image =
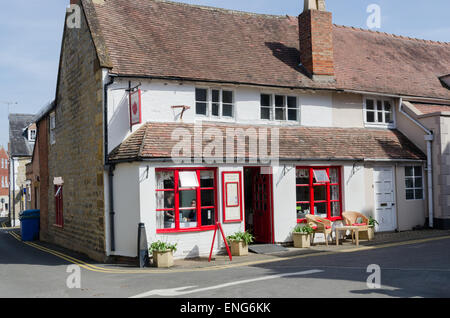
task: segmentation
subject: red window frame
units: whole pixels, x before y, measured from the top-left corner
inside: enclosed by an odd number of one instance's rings
[[[56,185],[54,186],[55,200],[55,226],[62,227],[64,226],[63,213],[63,185]]]
[[[173,171],[175,187],[174,189],[156,189],[156,192],[167,192],[172,191],[175,196],[174,200],[175,204],[173,209],[156,209],[156,212],[174,211],[175,223],[175,228],[165,229],[156,229],[157,234],[168,233],[175,233],[194,232],[215,230],[215,224],[204,226],[201,225],[201,212],[205,209],[214,209],[215,222],[218,220],[218,209],[217,172],[217,168],[157,168],[155,172]],[[196,189],[196,198],[197,206],[196,204],[197,226],[193,228],[180,228],[180,214],[179,197],[180,191],[185,191],[192,190]],[[196,171],[200,186],[196,188],[179,188],[179,171]],[[214,171],[214,187],[201,187],[201,182],[200,175],[201,171]],[[201,206],[201,192],[206,190],[214,190],[214,206]],[[182,207],[180,211],[184,211]],[[186,211],[188,208],[184,208]]]
[[[309,170],[309,184],[296,184],[296,190],[298,186],[299,187],[309,187],[309,201],[296,201],[296,207],[299,204],[310,204],[310,213],[314,216],[314,207],[316,203],[326,203],[327,207],[327,215],[326,219],[333,221],[342,220],[342,214],[343,210],[342,201],[342,174],[340,166],[323,166],[319,167],[303,166],[298,166],[295,170],[304,169]],[[326,170],[330,182],[322,183],[314,183],[314,170]],[[314,195],[314,187],[326,186],[326,200],[315,200]],[[340,210],[339,212],[339,216],[331,216],[331,206],[332,202],[338,202]],[[339,186],[339,200],[332,200],[331,197],[331,190],[330,192],[332,186]],[[336,169],[338,173],[338,183],[332,183],[330,176],[330,169]],[[306,221],[306,219],[297,219],[297,223],[302,223]]]

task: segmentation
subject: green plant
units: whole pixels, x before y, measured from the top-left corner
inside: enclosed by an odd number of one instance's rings
[[[231,235],[226,238],[228,242],[235,241],[242,241],[247,245],[248,245],[253,242],[254,238],[254,236],[250,233],[246,231],[244,232],[237,232],[233,235]]]
[[[303,225],[298,225],[294,228],[293,232],[296,233],[307,234],[311,234],[315,231],[314,230],[310,225],[306,224],[301,224]]]
[[[160,241],[156,241],[158,242],[154,242],[150,245],[149,252],[151,253],[155,251],[158,252],[166,252],[170,251],[175,252],[177,249],[177,244],[172,244]]]
[[[371,215],[369,218],[369,226],[372,226],[379,225],[379,224]]]

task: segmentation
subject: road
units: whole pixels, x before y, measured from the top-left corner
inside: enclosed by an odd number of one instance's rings
[[[74,298],[86,297],[91,298],[101,297],[126,298],[135,296],[139,297],[226,298],[287,298],[331,297],[335,298],[382,297],[450,297],[450,239],[435,240],[430,242],[376,249],[350,253],[342,253],[293,259],[272,263],[236,267],[218,270],[166,273],[105,273],[84,269],[80,270],[81,288],[69,288],[67,282],[73,273],[68,268],[70,262],[34,248],[15,239],[4,229],[0,229],[0,297],[51,298],[55,297]],[[368,289],[367,280],[370,274],[366,267],[374,263],[380,267],[380,288]]]

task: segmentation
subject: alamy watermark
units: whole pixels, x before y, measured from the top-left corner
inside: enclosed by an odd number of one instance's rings
[[[367,19],[366,24],[369,29],[380,29],[381,27],[381,7],[377,4],[371,4],[367,7],[366,12],[370,14]]]
[[[367,267],[367,273],[370,273],[366,281],[367,287],[370,289],[380,289],[381,287],[381,269],[379,265],[375,264],[372,264]]]
[[[81,9],[79,5],[75,4],[71,4],[66,10],[67,14],[66,24],[68,29],[77,29],[81,28]]]
[[[66,272],[70,274],[67,278],[66,283],[67,288],[72,289],[81,289],[81,270],[80,266],[76,265],[69,265],[66,270]]]
[[[195,124],[193,130],[185,128],[177,128],[172,131],[171,138],[176,143],[171,152],[171,156],[174,163],[179,164],[221,164],[225,163],[230,164],[241,164],[245,163],[277,166],[279,162],[279,129],[262,127],[236,128],[229,127],[224,129],[209,125],[205,130],[201,122]]]

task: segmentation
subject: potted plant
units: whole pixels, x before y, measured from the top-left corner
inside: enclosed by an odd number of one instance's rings
[[[308,224],[304,224],[300,225],[297,225],[294,229],[292,235],[294,243],[294,247],[297,248],[306,248],[310,247],[311,238],[311,234],[314,233],[314,229]]]
[[[248,245],[253,242],[254,238],[253,235],[246,231],[247,232],[238,232],[233,235],[227,236],[227,240],[230,246],[231,244],[231,250],[232,256],[243,256],[248,255]]]
[[[154,266],[164,268],[168,268],[174,265],[173,257],[173,253],[177,250],[177,244],[172,244],[159,241],[152,243],[148,251],[153,255],[153,262]]]
[[[369,216],[368,227],[368,231],[366,232],[361,232],[360,234],[360,238],[364,240],[364,239],[369,240],[369,241],[374,239],[375,232],[374,229],[375,225],[379,225],[379,223],[371,216]]]

